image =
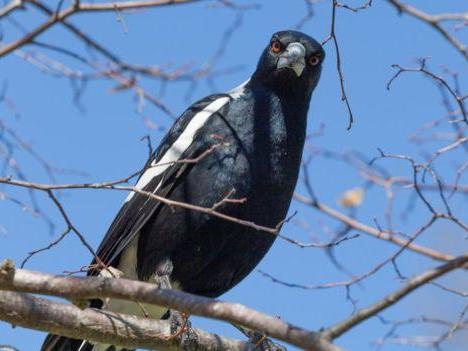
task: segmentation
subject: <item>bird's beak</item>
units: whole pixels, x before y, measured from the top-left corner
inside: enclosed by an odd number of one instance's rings
[[[284,67],[291,68],[296,74],[299,77],[302,73],[305,67],[305,58],[306,50],[304,46],[298,42],[293,42],[288,45],[286,49],[280,56],[277,65],[277,69],[284,68]]]

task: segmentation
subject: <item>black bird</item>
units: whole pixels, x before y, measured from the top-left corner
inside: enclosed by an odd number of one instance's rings
[[[176,201],[209,208],[216,204],[219,212],[267,227],[275,227],[286,217],[298,176],[306,131],[307,115],[311,95],[318,82],[325,53],[319,42],[304,33],[288,30],[275,33],[260,57],[256,70],[248,81],[227,93],[210,95],[195,103],[184,112],[167,134],[136,184],[136,188]],[[276,235],[264,232],[207,214],[175,206],[170,207],[143,194],[131,192],[110,227],[96,254],[104,263],[120,271],[124,278],[153,282],[202,296],[217,297],[232,288],[251,272],[273,244]],[[106,351],[114,348],[109,345],[93,344],[49,334],[42,347],[41,351]],[[142,307],[132,302],[113,300],[104,305],[99,301],[91,301],[91,306],[126,313],[142,315]],[[146,306],[147,311],[153,318],[161,318],[167,309]],[[91,269],[89,275],[108,274],[108,270]],[[222,201],[228,198],[246,201]]]

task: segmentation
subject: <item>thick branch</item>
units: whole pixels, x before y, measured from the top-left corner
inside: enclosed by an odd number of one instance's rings
[[[155,350],[182,350],[180,343],[180,336],[171,337],[170,322],[161,320],[153,320],[91,309],[81,309],[73,305],[60,303],[32,296],[24,293],[0,291],[0,319],[12,324],[78,339],[82,339],[108,344],[114,344],[131,348],[143,348]],[[247,342],[226,338],[221,336],[194,329],[197,336],[197,350],[223,351],[228,350],[238,351],[254,349],[254,345]]]
[[[323,334],[332,340],[340,336],[367,319],[376,315],[383,310],[395,304],[416,289],[441,276],[447,273],[463,266],[468,263],[468,254],[465,254],[454,259],[445,264],[429,270],[412,278],[400,289],[388,295],[376,303],[366,308],[361,309],[355,313],[349,318],[326,330]]]
[[[81,278],[56,276],[19,269],[10,268],[4,264],[3,274],[0,266],[0,289],[7,290],[52,295],[66,298],[70,300],[77,300],[93,298],[119,298],[163,306],[189,314],[196,315],[226,321],[263,332],[269,336],[273,337],[311,351],[340,351],[338,347],[333,345],[323,338],[320,333],[309,331],[285,322],[277,318],[248,308],[240,304],[230,303],[177,291],[160,289],[153,284],[123,279],[96,277]]]

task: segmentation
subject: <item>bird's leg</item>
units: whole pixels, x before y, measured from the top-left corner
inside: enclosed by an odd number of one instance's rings
[[[154,283],[160,287],[158,288],[165,289],[172,289],[172,287],[170,279],[173,269],[173,265],[170,259],[166,259],[157,266],[153,278]]]
[[[285,347],[279,344],[275,343],[271,340],[264,334],[260,332],[256,331],[231,323],[234,327],[241,331],[244,335],[248,337],[250,342],[255,345],[255,350],[266,351],[288,351]]]
[[[124,275],[124,273],[116,268],[111,266],[101,270],[99,274],[100,277],[113,278],[122,278]],[[111,298],[105,298],[103,301],[103,308],[107,307],[110,303]]]
[[[99,276],[99,277],[110,278],[122,278],[124,275],[124,273],[116,268],[111,266],[108,266],[100,271]],[[81,299],[71,299],[72,303],[81,309],[85,308],[90,307],[90,300],[86,299],[85,300]],[[110,298],[104,298],[106,299],[102,299],[102,303],[103,307],[104,307],[108,306],[110,302]]]
[[[193,350],[198,343],[197,335],[196,334],[191,326],[188,315],[174,310],[168,310],[161,319],[169,319],[171,334],[170,339],[180,338],[181,347],[185,350]],[[173,265],[170,259],[167,259],[158,265],[152,280],[162,289],[172,289],[172,286],[170,278],[173,270]]]

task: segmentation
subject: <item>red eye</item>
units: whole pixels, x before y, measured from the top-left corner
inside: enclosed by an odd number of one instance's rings
[[[309,59],[309,64],[313,66],[317,65],[320,61],[320,60],[319,56],[318,56],[314,55],[316,56],[311,56]]]
[[[277,40],[276,40],[271,43],[271,50],[272,52],[277,54],[278,53],[282,51],[282,44]]]

